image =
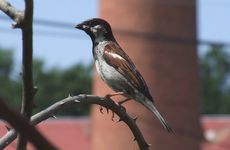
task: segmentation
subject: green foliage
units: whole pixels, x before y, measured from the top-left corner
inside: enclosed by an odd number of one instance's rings
[[[200,60],[201,85],[202,87],[202,103],[203,113],[208,114],[219,114],[230,113],[230,89],[228,81],[230,73],[230,58],[229,53],[226,52],[222,46],[217,45],[213,45],[208,51]]]
[[[83,64],[78,64],[66,69],[62,70],[53,68],[53,69],[46,71],[44,69],[44,62],[40,60],[36,60],[35,62],[34,60],[34,79],[35,83],[34,84],[38,87],[38,91],[35,97],[35,104],[37,107],[36,111],[38,111],[45,108],[49,106],[58,100],[62,99],[68,96],[68,94],[72,94],[75,95],[83,93],[87,94],[91,92],[91,87],[92,69],[92,65],[88,66],[84,66]],[[81,108],[71,108],[66,110],[61,113],[63,115],[81,115],[86,114],[90,111],[88,106],[86,107],[82,106]]]
[[[13,64],[13,51],[11,50],[1,50],[0,48],[0,73],[1,77],[8,78],[9,78],[9,76],[12,70]]]
[[[6,101],[10,104],[15,106],[19,106],[21,97],[20,93],[21,91],[20,81],[13,80],[11,79],[11,75],[13,67],[13,51],[11,50],[2,50],[0,47],[0,97]]]
[[[44,65],[44,61],[35,59],[34,62],[34,85],[38,86],[38,91],[35,97],[35,103],[34,101],[36,107],[34,112],[39,111],[51,105],[55,102],[64,98],[68,96],[69,93],[74,95],[82,93],[86,94],[91,92],[92,69],[92,65],[87,65],[80,64],[74,65],[66,69],[62,69],[54,68],[47,70],[45,70]],[[10,104],[15,107],[19,108],[21,104],[21,78],[15,79],[11,78],[13,69],[13,50],[4,50],[0,49],[0,96]],[[89,110],[89,106],[82,106],[78,108],[74,107],[70,108],[62,112],[61,115],[83,115],[88,114]]]

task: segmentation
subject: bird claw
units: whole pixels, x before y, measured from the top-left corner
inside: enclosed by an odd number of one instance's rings
[[[104,114],[103,109],[103,107],[101,105],[99,109],[101,114]],[[106,107],[105,106],[107,114],[109,113],[109,109]]]
[[[115,118],[115,114],[112,110],[112,116],[111,120],[114,121],[115,121],[114,118]],[[103,108],[104,107],[100,106],[100,110],[101,114],[105,114],[103,112]],[[107,114],[109,114],[109,109],[105,107],[106,109]]]
[[[115,122],[118,123],[122,121],[122,119],[120,118]]]
[[[136,137],[135,138],[134,136],[133,141],[136,141]]]
[[[115,114],[112,110],[112,118],[111,119],[114,123],[115,119],[114,121],[115,115]]]
[[[103,114],[103,108],[104,107],[100,106],[100,110],[99,108],[101,114]]]
[[[109,109],[106,107],[107,114],[109,114]]]
[[[135,123],[137,121],[137,117],[134,117],[133,120]]]

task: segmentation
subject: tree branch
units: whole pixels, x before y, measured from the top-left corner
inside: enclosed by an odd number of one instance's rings
[[[33,35],[32,37],[33,32],[33,28],[32,24],[33,18],[33,0],[25,0],[25,12],[24,25],[22,29],[23,47],[22,69],[23,87],[23,93],[21,113],[29,120],[31,116],[33,107],[33,98],[36,92],[36,90],[33,85],[32,65],[33,53]]]
[[[36,148],[39,149],[55,150],[58,148],[56,148],[51,144],[36,130],[34,126],[30,125],[29,121],[24,118],[24,117],[20,115],[16,112],[12,110],[1,100],[0,101],[0,116],[5,120],[14,128],[23,136],[29,139]],[[2,147],[1,149],[3,149]]]
[[[31,123],[35,125],[51,117],[57,113],[58,112],[68,107],[72,107],[76,105],[83,104],[97,104],[111,110],[119,116],[121,121],[125,122],[132,132],[137,143],[141,150],[149,150],[149,147],[136,123],[136,118],[131,118],[126,112],[124,107],[117,104],[113,101],[112,100],[101,97],[90,95],[80,95],[72,97],[70,96],[64,99],[57,102],[46,109],[38,113],[31,118]],[[16,134],[15,130],[11,129],[5,136],[0,139],[0,149],[5,147],[9,144],[16,138]]]
[[[13,26],[14,27],[21,27],[24,19],[24,15],[23,11],[20,11],[18,10],[14,7],[8,2],[4,0],[0,0],[0,10],[1,10],[13,20],[16,22]]]
[[[23,12],[19,11],[15,8],[9,3],[4,0],[0,0],[0,9],[12,19],[17,23],[13,27],[18,27],[22,29],[22,37],[23,41],[22,45],[23,45],[22,72],[23,86],[22,84],[23,89],[22,94],[22,103],[21,112],[27,119],[29,122],[32,113],[33,105],[33,98],[35,94],[35,90],[33,86],[32,63],[33,55],[33,40],[32,36],[33,26],[32,24],[33,20],[33,0],[25,0],[25,11]],[[19,136],[19,138],[17,148],[19,150],[25,150],[27,144],[26,139]]]
[[[22,34],[23,44],[22,42],[23,47],[22,70],[22,75],[23,83],[22,88],[23,86],[22,97],[22,101],[21,112],[27,119],[29,122],[32,113],[33,105],[33,98],[36,92],[36,90],[33,85],[32,65],[33,53],[33,34],[32,36],[33,30],[33,0],[25,0],[25,12],[19,11],[9,3],[4,0],[0,0],[0,9],[12,19],[17,23],[12,27],[18,27],[22,29]],[[24,150],[26,149],[27,141],[26,139],[19,136],[17,147],[18,150]]]

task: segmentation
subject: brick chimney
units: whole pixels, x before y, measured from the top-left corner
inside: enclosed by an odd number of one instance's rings
[[[196,45],[183,39],[196,39],[196,0],[100,0],[100,16],[108,21],[111,25],[115,36],[119,43],[134,62],[146,81],[157,106],[162,114],[175,130],[176,134],[168,134],[162,127],[154,115],[141,105],[134,101],[127,102],[124,105],[131,116],[138,116],[137,122],[147,141],[151,146],[151,150],[198,150],[202,137],[202,132],[199,119],[200,115],[199,108],[199,102],[198,73]],[[125,150],[138,149],[136,142],[133,142],[133,136],[126,125],[122,122],[118,123],[111,121],[111,114],[100,114],[98,106],[94,106],[92,110],[92,150]],[[112,92],[101,80],[98,75],[95,75],[93,89],[93,93],[102,96]]]

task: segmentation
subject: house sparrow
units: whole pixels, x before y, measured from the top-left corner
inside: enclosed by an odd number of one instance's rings
[[[165,129],[169,132],[173,132],[172,128],[168,124],[158,111],[154,105],[154,101],[142,76],[136,68],[134,64],[126,53],[122,49],[114,38],[111,27],[108,22],[102,19],[98,18],[92,18],[94,19],[87,20],[75,26],[75,28],[85,31],[90,37],[92,41],[93,45],[93,55],[95,62],[97,71],[100,75],[101,79],[117,93],[110,94],[109,96],[122,95],[128,98],[120,102],[121,104],[131,99],[135,100],[143,105],[153,113],[155,114]]]

